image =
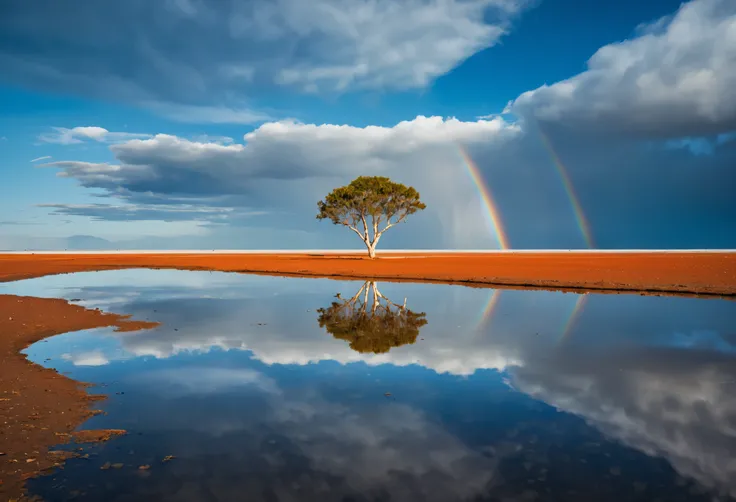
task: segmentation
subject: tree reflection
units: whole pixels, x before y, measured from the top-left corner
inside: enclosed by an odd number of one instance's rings
[[[379,292],[375,281],[366,281],[353,297],[346,300],[336,295],[339,300],[332,303],[330,307],[317,309],[319,316],[318,321],[320,326],[337,339],[348,341],[352,349],[361,353],[387,353],[391,348],[415,342],[421,327],[427,324],[426,313],[416,313],[406,308],[406,298],[401,305],[393,302]]]

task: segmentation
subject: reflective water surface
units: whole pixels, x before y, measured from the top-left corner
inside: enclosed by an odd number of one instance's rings
[[[736,495],[736,302],[725,300],[478,289],[450,286],[279,278],[204,272],[130,270],[55,276],[0,285],[0,293],[65,298],[82,305],[162,323],[158,329],[128,333],[99,329],[61,335],[36,344],[27,351],[32,360],[98,385],[91,391],[110,395],[100,406],[106,413],[89,419],[82,428],[123,428],[130,434],[107,443],[84,448],[91,457],[69,460],[64,469],[29,483],[30,492],[51,500],[159,501],[439,501],[623,501],[728,500]],[[123,464],[119,469],[100,469],[107,464]]]

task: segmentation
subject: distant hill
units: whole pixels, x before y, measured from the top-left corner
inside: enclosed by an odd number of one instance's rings
[[[79,250],[106,250],[115,249],[115,245],[111,242],[105,239],[93,236],[85,235],[74,235],[76,236],[71,236],[65,239],[66,243],[66,249]]]

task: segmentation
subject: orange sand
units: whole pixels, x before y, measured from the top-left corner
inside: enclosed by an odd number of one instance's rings
[[[19,351],[31,344],[46,337],[71,331],[111,326],[120,332],[154,328],[156,323],[133,321],[121,316],[70,304],[66,300],[0,295],[0,425],[0,500],[13,500],[22,497],[25,480],[47,470],[60,466],[65,459],[75,454],[65,451],[48,451],[52,445],[72,441],[77,442],[102,441],[116,435],[118,431],[97,431],[73,432],[84,420],[95,413],[89,406],[101,397],[88,395],[80,384],[50,369],[29,362]]]
[[[526,253],[512,254],[496,253],[410,254],[382,253],[375,261],[361,255],[278,254],[137,254],[133,253],[100,255],[84,254],[0,255],[0,282],[53,274],[97,270],[132,268],[171,268],[339,278],[369,278],[387,281],[425,281],[459,283],[478,286],[526,287],[552,289],[576,289],[618,292],[642,292],[656,294],[685,294],[736,295],[736,253],[593,253]]]

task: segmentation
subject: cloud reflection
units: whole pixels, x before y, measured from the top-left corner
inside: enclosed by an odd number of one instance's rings
[[[97,350],[95,351],[72,353],[67,353],[60,355],[63,360],[71,361],[76,366],[103,366],[109,364],[109,359],[101,351]]]
[[[613,352],[571,350],[557,353],[547,358],[537,357],[512,372],[511,382],[515,388],[568,413],[575,413],[610,437],[650,455],[664,457],[682,476],[694,478],[707,487],[736,496],[736,357],[710,350],[664,347],[630,347]]]
[[[361,401],[348,405],[327,395],[310,384],[272,389],[250,386],[246,393],[230,394],[232,387],[222,386],[218,392],[229,396],[224,399],[209,392],[186,396],[169,393],[170,387],[158,385],[161,379],[181,376],[198,387],[194,374],[209,382],[215,368],[188,368],[189,374],[167,375],[155,370],[141,376],[136,398],[146,402],[123,426],[145,431],[144,436],[160,438],[165,452],[175,451],[177,459],[170,470],[159,470],[146,487],[150,494],[168,494],[172,483],[185,478],[190,489],[178,493],[175,500],[202,500],[212,493],[220,494],[220,499],[275,500],[269,494],[276,490],[279,500],[379,500],[444,502],[450,500],[466,500],[482,493],[496,476],[500,455],[492,458],[462,440],[424,412],[408,405],[385,399],[379,402]],[[117,501],[118,491],[109,489],[103,494]],[[203,452],[207,454],[207,468],[196,460]],[[248,381],[267,381],[265,376],[249,375]],[[237,497],[221,495],[237,489]],[[186,431],[184,440],[180,431]]]
[[[426,312],[427,324],[413,344],[394,344],[385,353],[357,353],[345,341],[327,336],[315,320],[315,312],[338,288],[348,297],[355,293],[356,283],[308,280],[255,279],[247,276],[202,276],[186,279],[197,286],[177,286],[175,273],[159,276],[147,271],[147,285],[142,288],[128,272],[109,273],[95,287],[65,291],[79,298],[95,298],[96,303],[115,302],[107,309],[163,323],[158,329],[133,333],[112,333],[125,351],[136,356],[151,355],[164,359],[183,352],[234,349],[251,351],[254,359],[270,365],[301,365],[322,361],[369,364],[416,365],[441,373],[463,376],[488,368],[504,371],[511,387],[565,411],[580,416],[608,436],[649,455],[663,457],[681,474],[716,490],[736,496],[736,345],[732,334],[736,319],[736,304],[729,301],[623,295],[589,295],[583,308],[578,309],[564,345],[558,341],[580,296],[540,291],[505,291],[494,309],[494,319],[481,334],[475,331],[474,321],[487,303],[486,290],[432,285],[386,284],[386,297],[411,297],[418,311]],[[319,396],[295,397],[271,396],[270,403],[276,422],[289,425],[297,438],[306,420],[325,435],[338,426],[367,431],[361,441],[373,440],[383,447],[365,453],[365,465],[392,466],[390,459],[376,457],[390,441],[380,434],[408,434],[396,424],[421,422],[410,409],[389,412],[394,429],[379,416],[357,415],[339,405],[322,403]],[[341,458],[340,452],[321,452],[330,443],[318,435],[302,439],[315,450],[309,454],[328,463]],[[437,441],[440,431],[417,432],[417,443]],[[350,439],[350,430],[339,430],[340,438]],[[461,449],[445,455],[462,458]],[[480,486],[472,475],[467,486]],[[360,448],[340,445],[346,453]],[[371,421],[381,425],[375,432]]]

